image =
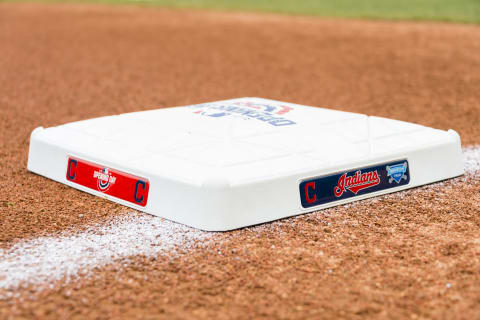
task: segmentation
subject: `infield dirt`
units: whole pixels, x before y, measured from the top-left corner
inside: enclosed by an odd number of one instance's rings
[[[17,243],[42,236],[81,232],[93,225],[131,214],[131,210],[62,185],[25,171],[30,131],[39,126],[46,127],[99,116],[246,96],[256,96],[404,120],[438,128],[458,131],[465,146],[480,145],[480,27],[466,25],[335,20],[269,15],[176,11],[160,9],[93,5],[0,4],[0,248],[7,249]],[[307,317],[472,318],[480,316],[480,188],[478,171],[465,177],[420,189],[251,228],[213,235],[214,243],[182,250],[175,255],[139,256],[96,268],[91,275],[68,282],[57,281],[40,292],[34,287],[16,290],[14,297],[0,299],[0,317],[103,318],[119,317],[210,318],[303,318]]]

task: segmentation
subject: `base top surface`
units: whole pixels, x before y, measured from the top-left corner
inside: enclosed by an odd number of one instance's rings
[[[98,159],[143,173],[153,173],[167,178],[180,180],[197,185],[219,182],[232,185],[248,183],[320,168],[336,167],[371,157],[381,156],[407,149],[418,148],[446,139],[447,132],[405,122],[388,119],[326,109],[309,107],[259,98],[243,98],[197,105],[123,114],[75,122],[48,129],[41,133],[57,143],[73,147],[74,154],[83,155],[92,160]]]

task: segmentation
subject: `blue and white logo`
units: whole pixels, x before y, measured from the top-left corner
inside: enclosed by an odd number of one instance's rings
[[[394,180],[398,185],[403,179],[407,180],[408,178],[406,174],[408,165],[406,161],[404,163],[387,166],[386,165],[387,175],[389,178],[389,183],[392,183]]]
[[[267,123],[273,126],[281,126],[296,125],[295,121],[289,119],[284,116],[294,109],[287,105],[279,104],[277,105],[265,103],[260,103],[252,101],[234,101],[232,102],[224,102],[210,103],[191,106],[195,110],[194,113],[209,117],[216,118],[234,117],[245,120],[253,119]]]

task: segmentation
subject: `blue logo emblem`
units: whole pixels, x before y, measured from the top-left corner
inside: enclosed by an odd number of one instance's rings
[[[398,185],[403,179],[407,181],[408,178],[406,174],[408,165],[407,162],[403,162],[403,163],[387,166],[386,165],[387,175],[389,178],[389,183],[392,183],[394,180]]]
[[[235,101],[231,102],[220,102],[203,104],[190,106],[195,109],[194,113],[200,115],[214,118],[233,117],[245,120],[253,119],[267,123],[273,126],[282,126],[295,125],[295,122],[284,116],[294,109],[287,105],[276,105],[264,103],[259,103],[252,101]]]

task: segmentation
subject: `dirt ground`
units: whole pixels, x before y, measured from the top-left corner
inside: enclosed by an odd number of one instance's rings
[[[30,131],[39,126],[47,127],[99,116],[246,96],[256,96],[404,120],[443,129],[455,129],[460,135],[464,146],[480,145],[480,26],[446,24],[325,20],[315,18],[92,5],[0,3],[0,248],[8,248],[21,240],[79,230],[132,210],[80,192],[26,171]],[[215,243],[170,258],[133,257],[133,261],[121,268],[114,264],[97,268],[93,277],[52,284],[50,290],[20,289],[17,297],[0,300],[0,318],[269,318],[480,318],[480,186],[478,178],[460,178],[400,197],[391,196],[290,219],[263,226],[219,234]]]

